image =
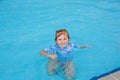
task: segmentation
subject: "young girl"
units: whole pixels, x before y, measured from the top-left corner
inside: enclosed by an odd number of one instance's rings
[[[48,61],[47,68],[48,74],[52,75],[53,74],[58,73],[62,71],[64,72],[66,80],[74,80],[75,76],[75,71],[73,63],[74,52],[74,48],[86,48],[90,46],[78,46],[73,43],[70,43],[70,37],[68,31],[64,29],[60,29],[62,30],[57,30],[56,32],[55,43],[48,48],[45,49],[41,51],[41,54],[45,56],[50,58],[49,63]],[[60,68],[62,69],[59,69]]]

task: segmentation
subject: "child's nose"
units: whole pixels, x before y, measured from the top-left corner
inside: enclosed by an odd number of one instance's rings
[[[64,42],[64,40],[61,40],[61,42]]]
[[[62,39],[62,44],[64,42]]]

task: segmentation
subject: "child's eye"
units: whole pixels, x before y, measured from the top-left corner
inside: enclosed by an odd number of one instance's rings
[[[57,39],[60,40],[62,39]]]
[[[63,39],[66,40],[66,38]]]

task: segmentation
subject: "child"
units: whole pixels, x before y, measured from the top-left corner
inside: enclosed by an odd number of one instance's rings
[[[73,60],[72,62],[74,55],[74,48],[86,48],[90,46],[78,46],[72,43],[70,43],[70,37],[68,31],[65,29],[61,29],[56,31],[55,44],[54,44],[48,48],[45,49],[41,51],[41,53],[42,55],[50,58],[49,63],[48,61],[47,68],[48,74],[52,75],[53,74],[60,72],[62,70],[64,72],[66,80],[74,80],[75,76],[75,71],[73,63]],[[60,66],[61,68],[59,71]]]

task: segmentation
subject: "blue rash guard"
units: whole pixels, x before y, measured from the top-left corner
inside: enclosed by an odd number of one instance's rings
[[[80,47],[72,43],[68,43],[68,45],[62,48],[56,43],[52,45],[48,48],[44,49],[48,54],[56,54],[57,56],[57,60],[60,61],[65,62],[69,62],[73,60],[74,54],[74,48],[78,48]]]

